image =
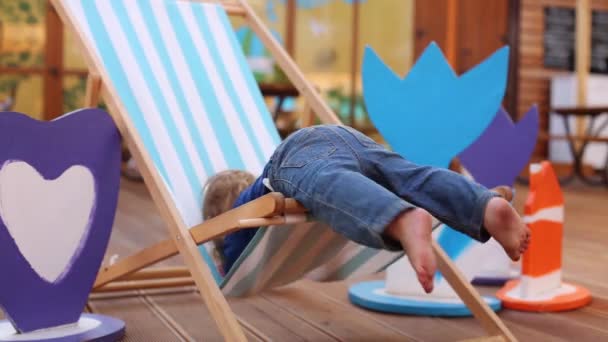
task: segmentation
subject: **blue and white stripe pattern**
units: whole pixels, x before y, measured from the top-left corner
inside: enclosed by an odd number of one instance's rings
[[[87,44],[94,49],[95,58],[103,67],[102,74],[107,87],[117,93],[126,113],[119,113],[127,120],[131,121],[164,183],[171,194],[185,226],[192,227],[202,222],[202,189],[209,176],[226,169],[241,169],[260,175],[264,165],[280,141],[278,134],[225,12],[220,5],[170,0],[63,0],[61,4]],[[235,295],[251,293],[272,285],[292,281],[337,255],[343,247],[361,249],[319,224],[307,224],[298,227],[261,230],[248,248],[247,256],[222,283],[226,293]],[[346,260],[349,267],[362,266],[367,262],[360,255],[353,266],[353,260]],[[385,264],[365,267],[375,272]],[[204,258],[209,262],[209,256],[201,248]],[[341,274],[337,264],[333,274]]]

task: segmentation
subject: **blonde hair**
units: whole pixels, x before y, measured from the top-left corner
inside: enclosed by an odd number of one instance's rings
[[[211,177],[207,182],[204,188],[202,213],[205,220],[215,217],[231,209],[239,195],[244,190],[255,181],[255,176],[248,172],[239,170],[225,170]],[[223,237],[219,237],[213,240],[216,252],[214,256],[223,264],[224,259],[223,252]]]

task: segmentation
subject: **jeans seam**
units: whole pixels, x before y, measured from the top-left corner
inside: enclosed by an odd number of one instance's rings
[[[379,231],[383,226],[384,230],[397,216],[406,210],[415,209],[417,207],[401,199],[400,201],[395,201],[391,207],[384,210],[387,212],[391,212],[398,208],[398,210],[395,215],[387,222],[380,222],[380,220],[374,220],[371,229],[379,233],[383,233],[385,230]]]
[[[363,165],[361,159],[359,155],[353,147],[348,142],[343,136],[335,132],[334,132],[336,136],[338,136],[344,143],[349,149],[353,154],[357,160],[359,167],[360,170],[363,170]],[[338,126],[339,129],[346,131],[346,130],[344,127]]]
[[[372,227],[369,228],[377,233],[379,238],[381,242],[381,246],[385,249],[390,250],[394,250],[394,248],[389,248],[389,243],[386,241],[391,241],[390,245],[399,246],[399,250],[404,250],[403,246],[402,246],[400,241],[389,237],[383,234],[388,227],[398,216],[407,211],[415,209],[417,207],[403,200],[402,200],[400,201],[396,201],[392,206],[385,210],[386,213],[390,213],[392,215],[383,215],[384,218],[388,218],[388,222],[380,222],[380,220],[374,220]]]
[[[290,164],[290,159],[285,160],[280,167],[285,168],[302,168],[306,166],[315,161],[325,159],[332,155],[333,154],[337,151],[337,146],[336,148],[334,144],[330,142],[331,143],[331,147],[325,152],[316,156],[296,164],[297,163]],[[301,150],[304,151],[304,148]],[[309,147],[304,147],[307,148]]]
[[[445,225],[450,227],[463,233],[476,240],[481,242],[485,242],[488,240],[485,235],[489,235],[489,233],[485,234],[482,233],[483,228],[483,214],[480,215],[474,214],[469,224],[460,225],[448,223],[444,222],[446,221],[444,216],[433,213],[431,214],[439,221]],[[485,201],[486,203],[490,199],[497,196],[491,195],[493,194],[487,195],[488,194],[480,196],[475,203],[475,208],[479,208],[481,204]],[[485,206],[482,208],[482,212],[485,212]],[[475,228],[474,231],[470,228]]]
[[[459,228],[465,231],[462,231],[463,234],[471,236],[465,232],[469,230],[468,229],[466,229],[473,225],[472,224],[468,224],[460,225],[451,223],[445,221],[451,221],[447,219],[449,215],[442,215],[441,213],[435,212],[433,209],[433,212],[429,211],[430,214],[434,217],[443,225],[449,226],[457,230],[459,230]]]
[[[491,237],[489,233],[485,230],[483,223],[486,209],[488,203],[491,199],[495,197],[499,197],[499,195],[490,191],[490,192],[483,194],[477,199],[476,203],[475,208],[480,211],[476,211],[478,217],[474,217],[475,228],[477,228],[476,233],[478,237],[478,241],[485,242]]]
[[[355,141],[365,148],[373,148],[377,146],[377,143],[374,142],[372,143],[362,140],[363,138],[358,137],[357,134],[345,126],[340,126],[340,128],[350,136],[355,139]]]

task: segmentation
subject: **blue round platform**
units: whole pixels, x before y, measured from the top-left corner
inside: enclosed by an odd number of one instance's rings
[[[124,336],[125,328],[125,323],[121,320],[102,315],[92,314],[82,314],[78,322],[74,324],[30,332],[21,334],[17,333],[11,323],[7,320],[0,321],[0,342],[10,341],[29,342],[66,342],[85,341],[108,342],[114,342],[119,340]]]
[[[423,300],[413,297],[397,296],[389,294],[384,291],[385,285],[385,281],[371,281],[352,285],[349,290],[349,298],[352,303],[366,309],[382,312],[413,315],[428,316],[463,317],[472,316],[472,314],[465,304],[459,301],[451,300],[440,301],[440,299],[428,300]],[[483,296],[486,303],[495,311],[501,310],[501,301],[495,298]]]

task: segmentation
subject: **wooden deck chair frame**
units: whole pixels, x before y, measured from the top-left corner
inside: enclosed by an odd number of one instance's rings
[[[152,171],[153,164],[148,155],[143,152],[143,144],[131,123],[119,114],[126,111],[114,90],[103,85],[103,80],[108,78],[92,54],[93,49],[77,34],[77,38],[82,46],[89,71],[85,96],[85,107],[96,107],[102,96],[139,169],[151,196],[168,228],[171,238],[156,244],[100,270],[94,288],[98,291],[122,290],[186,285],[194,282],[224,338],[231,341],[246,341],[245,336],[236,317],[216,283],[208,266],[201,257],[197,245],[234,230],[268,225],[285,224],[285,214],[302,213],[306,211],[300,204],[277,193],[272,193],[194,227],[186,227],[179,217],[177,209],[158,174]],[[307,109],[302,119],[304,125],[311,125],[314,119],[313,113],[325,124],[342,124],[283,48],[275,39],[245,0],[229,2],[190,0],[200,2],[213,2],[221,4],[229,15],[241,16],[261,39],[279,65],[307,102]],[[516,341],[515,337],[458,270],[439,245],[433,241],[433,248],[437,257],[439,270],[469,308],[488,334],[490,339]],[[186,264],[186,268],[144,270],[144,268],[179,253]],[[59,0],[50,0],[68,28],[76,33],[78,29],[72,23]],[[119,280],[127,280],[128,284],[110,284]]]

